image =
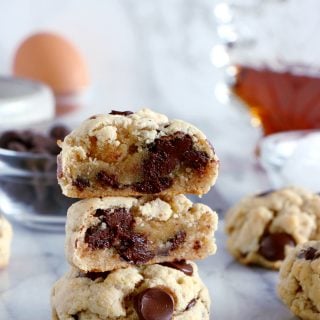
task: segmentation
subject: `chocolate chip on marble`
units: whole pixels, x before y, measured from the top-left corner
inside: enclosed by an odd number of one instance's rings
[[[133,301],[134,307],[138,315],[140,320],[171,320],[173,315],[174,307],[174,300],[170,293],[165,290],[161,288],[153,287],[155,288],[149,288],[134,296]]]
[[[310,261],[320,258],[320,251],[312,247],[310,247],[306,249],[303,249],[299,252],[298,257],[299,259],[312,260]]]
[[[189,276],[192,276],[193,274],[193,269],[192,265],[186,262],[186,260],[174,260],[176,261],[168,262],[161,263],[161,265],[176,269],[180,271]]]
[[[120,115],[127,116],[132,114],[135,112],[129,111],[119,111],[113,110],[108,114],[113,115]]]
[[[78,176],[73,182],[72,180],[72,185],[75,186],[78,190],[82,192],[84,189],[90,186],[90,183],[88,179],[81,177]]]
[[[285,248],[287,245],[290,246],[295,246],[296,242],[292,236],[286,233],[282,232],[278,233],[269,233],[263,236],[260,241],[259,254],[263,256],[265,258],[270,261],[274,261],[283,260],[285,257]]]

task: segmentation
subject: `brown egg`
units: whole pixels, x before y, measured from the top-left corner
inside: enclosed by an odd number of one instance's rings
[[[14,60],[13,69],[13,73],[18,76],[40,81],[45,83],[51,87],[55,94],[60,95],[76,93],[84,89],[89,84],[89,78],[87,68],[83,58],[77,49],[68,41],[62,37],[55,34],[47,33],[37,33],[24,40],[17,50]]]

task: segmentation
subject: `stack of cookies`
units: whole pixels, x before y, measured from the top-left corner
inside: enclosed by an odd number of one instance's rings
[[[65,196],[83,199],[69,207],[66,228],[66,255],[72,269],[54,285],[52,292],[52,319],[104,320],[123,319],[157,320],[182,319],[202,320],[209,319],[210,300],[208,292],[198,275],[196,264],[189,260],[202,259],[217,251],[213,236],[217,226],[217,214],[203,204],[194,204],[182,194],[188,193],[200,195],[207,193],[216,180],[219,163],[212,147],[202,132],[188,123],[177,120],[170,121],[167,117],[144,108],[137,113],[112,111],[109,115],[99,115],[89,118],[60,143],[62,150],[58,158],[58,180]]]

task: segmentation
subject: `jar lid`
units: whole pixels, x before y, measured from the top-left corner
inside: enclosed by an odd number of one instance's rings
[[[55,100],[51,89],[47,86],[41,83],[25,79],[10,77],[0,77],[0,129],[12,129],[39,122],[52,119],[55,113]]]

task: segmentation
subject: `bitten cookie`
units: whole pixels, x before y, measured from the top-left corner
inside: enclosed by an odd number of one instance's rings
[[[298,246],[294,249],[291,250],[281,266],[280,273],[280,280],[278,286],[278,294],[281,299],[290,309],[293,313],[302,319],[309,320],[320,320],[320,241],[311,241]]]
[[[179,259],[202,259],[215,252],[216,248],[213,236],[217,226],[218,219],[216,213],[204,204],[194,204],[183,195],[171,197],[162,197],[148,196],[136,198],[130,197],[111,197],[84,199],[72,205],[68,210],[66,228],[66,254],[68,262],[83,271],[106,271],[131,265],[152,264]]]
[[[228,236],[227,246],[232,255],[240,262],[246,264],[257,264],[264,267],[278,269],[285,256],[285,252],[287,247],[306,242],[306,241],[320,239],[320,196],[298,188],[285,188],[280,190],[249,197],[242,200],[227,213],[225,221],[225,230]]]
[[[157,264],[148,266],[123,268],[115,270],[109,273],[84,273],[74,268],[54,284],[51,296],[52,320],[149,320],[153,319],[164,320],[209,320],[210,299],[208,292],[198,275],[197,268],[193,262],[179,261],[166,266]]]
[[[12,228],[10,224],[4,217],[0,215],[0,268],[3,268],[8,265],[9,260],[10,256],[10,249],[12,237]]]
[[[179,120],[169,120],[166,116],[147,109],[143,109],[135,113],[114,111],[107,115],[96,115],[86,120],[60,143],[62,150],[58,158],[58,180],[64,194],[70,197],[81,198],[111,196],[134,196],[148,194],[167,194],[171,195],[188,193],[201,195],[206,193],[214,183],[217,177],[219,163],[212,147],[203,133],[190,124]]]

